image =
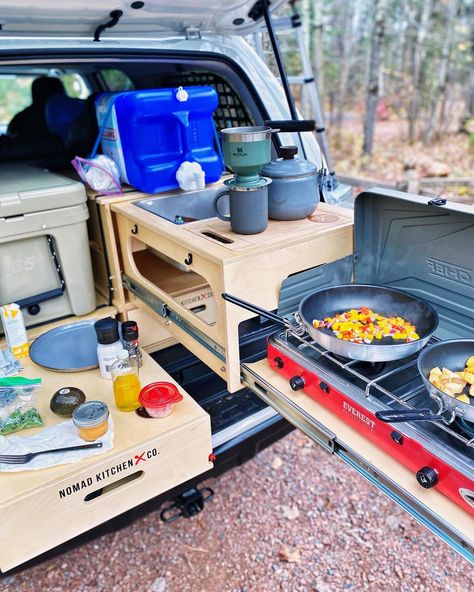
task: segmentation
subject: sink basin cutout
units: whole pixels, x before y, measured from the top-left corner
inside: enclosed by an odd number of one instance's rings
[[[143,199],[133,202],[134,205],[173,223],[179,225],[206,219],[215,218],[216,216],[213,206],[214,201],[217,195],[223,192],[223,188],[211,188],[200,191]],[[219,202],[219,212],[224,215],[229,215],[229,203],[228,196],[224,196]]]

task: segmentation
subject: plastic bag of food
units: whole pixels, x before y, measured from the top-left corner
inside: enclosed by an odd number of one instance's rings
[[[7,378],[0,378],[0,435],[6,435],[27,428],[41,426],[43,423],[40,415],[36,407],[36,395],[41,383],[41,379],[29,379],[21,377],[11,377]]]
[[[90,186],[94,190],[106,194],[113,194],[122,193],[120,181],[120,174],[116,163],[109,157],[105,155],[99,155],[92,158],[87,159],[76,156],[71,162],[82,180]]]

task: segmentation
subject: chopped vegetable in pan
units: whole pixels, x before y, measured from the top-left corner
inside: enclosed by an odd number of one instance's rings
[[[444,393],[459,400],[467,404],[471,403],[469,397],[474,397],[474,356],[471,356],[466,363],[465,370],[454,372],[446,368],[441,369],[438,367],[431,369],[429,376],[429,382]]]
[[[401,317],[386,317],[375,312],[367,307],[363,306],[358,309],[352,309],[346,312],[338,314],[333,317],[326,317],[323,321],[313,320],[313,326],[318,329],[331,329],[337,338],[355,343],[368,344],[386,337],[391,337],[395,340],[400,341],[402,340],[408,343],[419,339],[415,326]]]

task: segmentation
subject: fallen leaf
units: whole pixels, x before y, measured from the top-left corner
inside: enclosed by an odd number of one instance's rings
[[[283,462],[281,458],[277,456],[276,456],[273,461],[271,465],[272,467],[272,469],[277,470],[283,465]]]
[[[291,506],[282,506],[282,513],[285,518],[289,520],[293,520],[299,517],[300,513],[298,507],[295,505]]]
[[[296,547],[289,547],[285,545],[279,552],[278,555],[279,560],[290,563],[298,563],[301,561],[300,550]]]

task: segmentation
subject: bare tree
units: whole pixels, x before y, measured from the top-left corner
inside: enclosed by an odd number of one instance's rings
[[[424,137],[425,143],[431,143],[436,130],[438,122],[439,107],[445,92],[448,79],[448,72],[452,46],[455,23],[458,7],[458,0],[450,0],[447,7],[445,32],[438,71],[438,76],[436,89],[434,90],[432,99],[430,106]]]
[[[377,105],[379,97],[382,58],[385,33],[385,20],[386,0],[374,0],[374,9],[375,15],[371,43],[368,78],[368,87],[366,101],[366,111],[364,125],[364,131],[363,154],[372,154]]]
[[[419,114],[421,99],[420,87],[422,67],[426,54],[426,49],[425,44],[429,26],[433,5],[432,0],[424,0],[420,6],[412,6],[413,10],[409,11],[408,15],[410,26],[410,64],[409,62],[410,76],[409,101],[407,110],[408,122],[408,139],[411,143],[415,140],[416,130],[416,124]]]
[[[311,23],[311,32],[310,34],[312,42],[313,67],[318,93],[321,103],[324,103],[324,85],[323,80],[324,60],[323,37],[323,25],[322,4],[322,0],[313,0],[312,5],[313,17]]]

